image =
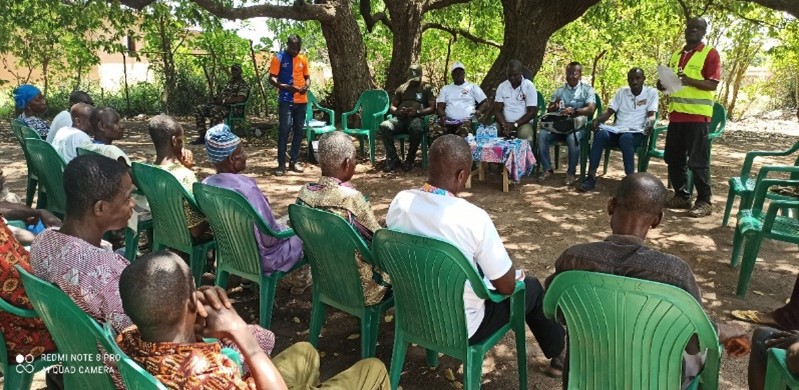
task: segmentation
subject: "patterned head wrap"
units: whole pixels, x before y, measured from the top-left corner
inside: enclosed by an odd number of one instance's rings
[[[13,93],[14,98],[17,109],[22,110],[28,105],[28,103],[42,92],[36,87],[27,83],[16,88]]]
[[[231,132],[230,127],[224,124],[219,124],[209,129],[206,134],[205,138],[206,142],[205,144],[208,157],[213,163],[219,163],[228,157],[234,152],[241,142],[240,138]]]

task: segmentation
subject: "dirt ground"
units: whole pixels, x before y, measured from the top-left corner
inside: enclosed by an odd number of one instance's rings
[[[727,178],[739,174],[746,151],[784,149],[799,140],[799,127],[789,114],[780,119],[756,119],[729,124],[724,136],[713,144],[712,172],[714,215],[699,219],[688,218],[686,212],[668,211],[661,227],[651,231],[647,240],[650,247],[679,256],[690,264],[702,289],[705,307],[713,320],[728,321],[730,311],[736,309],[772,309],[782,305],[790,293],[797,273],[797,246],[770,241],[763,244],[746,299],[738,299],[734,293],[739,271],[729,266],[735,213],[729,227],[720,227],[728,189]],[[561,168],[552,180],[540,186],[532,177],[525,177],[506,194],[501,191],[500,174],[489,174],[485,182],[474,181],[472,188],[460,195],[489,212],[516,266],[541,280],[553,272],[553,263],[560,253],[572,244],[601,240],[610,233],[605,204],[623,176],[620,153],[615,152],[607,175],[600,177],[596,191],[585,195],[563,186],[565,153],[561,153]],[[244,139],[249,162],[246,174],[255,178],[263,192],[267,194],[277,215],[284,215],[302,185],[321,176],[319,168],[310,164],[303,174],[290,173],[282,177],[272,175],[277,161],[274,130],[270,129],[265,137]],[[359,356],[358,323],[354,317],[330,309],[319,345],[323,380],[357,362]],[[378,218],[384,216],[393,197],[400,190],[422,186],[425,172],[418,166],[410,173],[382,173],[365,160],[359,166],[352,183],[371,200]],[[278,289],[272,329],[277,336],[276,354],[297,341],[307,340],[310,315],[310,289],[302,296],[292,296],[285,285]],[[437,388],[458,388],[462,379],[462,364],[445,356],[436,370],[425,367],[423,349],[409,348],[400,385],[406,389]],[[483,368],[483,389],[509,389],[518,387],[513,337],[509,335],[486,355]],[[26,169],[20,149],[5,124],[0,127],[0,163],[12,191],[24,195]],[[118,143],[134,161],[152,161],[154,154],[144,120],[126,120],[126,137]],[[528,388],[549,389],[560,387],[561,380],[548,378],[541,372],[547,362],[528,330]],[[746,369],[748,357],[732,359],[724,355],[721,368],[721,389],[747,388]],[[258,305],[256,294],[233,287],[231,294],[245,320],[257,323]],[[388,315],[381,324],[377,357],[388,364],[391,357],[394,325]],[[202,146],[189,146],[195,154],[199,179],[213,173]],[[661,160],[653,160],[648,171],[666,180],[666,166]],[[187,118],[184,122],[188,140],[192,139],[194,127]],[[757,164],[793,163],[785,159],[765,159]]]

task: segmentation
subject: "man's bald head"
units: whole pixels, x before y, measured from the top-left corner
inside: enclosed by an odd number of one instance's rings
[[[639,172],[626,176],[621,182],[617,189],[614,199],[617,212],[629,213],[633,215],[638,214],[643,214],[653,216],[657,216],[661,214],[668,194],[668,191],[660,180],[652,174]]]
[[[448,134],[437,138],[430,147],[429,156],[429,180],[430,184],[443,188],[451,192],[456,193],[460,191],[460,185],[463,183],[458,183],[458,176],[460,171],[466,171],[467,176],[471,169],[472,159],[471,149],[469,145],[462,137],[452,134]]]
[[[85,132],[88,134],[92,134],[92,126],[90,120],[94,109],[91,105],[84,103],[77,103],[72,106],[70,110],[70,114],[72,121],[72,127],[76,128]]]
[[[186,303],[193,299],[194,286],[191,272],[183,260],[177,255],[168,251],[159,251],[142,256],[123,270],[119,280],[119,292],[125,314],[143,331],[165,331],[180,326],[186,313]]]

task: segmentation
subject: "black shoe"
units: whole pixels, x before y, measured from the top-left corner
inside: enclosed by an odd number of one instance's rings
[[[304,169],[300,162],[296,162],[294,163],[290,163],[289,167],[289,171],[290,170],[297,173],[303,173],[304,171]]]
[[[275,175],[278,176],[283,176],[286,174],[286,170],[285,167],[278,167],[275,172]]]
[[[412,161],[405,161],[407,162],[403,163],[403,168],[402,166],[403,171],[408,172],[412,171],[414,168],[414,162]]]
[[[386,172],[390,172],[396,169],[399,164],[399,160],[397,159],[386,159],[384,164],[383,171]]]
[[[203,136],[201,136],[199,137],[193,141],[190,142],[191,145],[201,145],[205,144],[205,140]]]

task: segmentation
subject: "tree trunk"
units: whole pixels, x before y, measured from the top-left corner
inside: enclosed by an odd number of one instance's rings
[[[393,91],[407,80],[408,69],[410,65],[419,62],[422,40],[422,17],[423,13],[422,2],[411,0],[395,0],[384,2],[391,17],[392,35],[392,57],[389,65],[385,88],[389,92]]]
[[[505,70],[507,64],[511,59],[516,59],[529,68],[534,76],[540,68],[549,38],[559,29],[578,18],[600,0],[560,0],[555,7],[551,1],[541,0],[501,0],[505,22],[503,43],[498,56],[481,84],[481,88],[486,92],[494,90],[499,84],[506,79]]]
[[[348,0],[335,1],[335,17],[328,19],[320,20],[321,30],[326,40],[329,58],[334,82],[333,91],[334,107],[337,115],[352,109],[360,96],[361,92],[374,87],[371,81],[369,68],[366,59],[366,51],[359,27],[351,11]]]

